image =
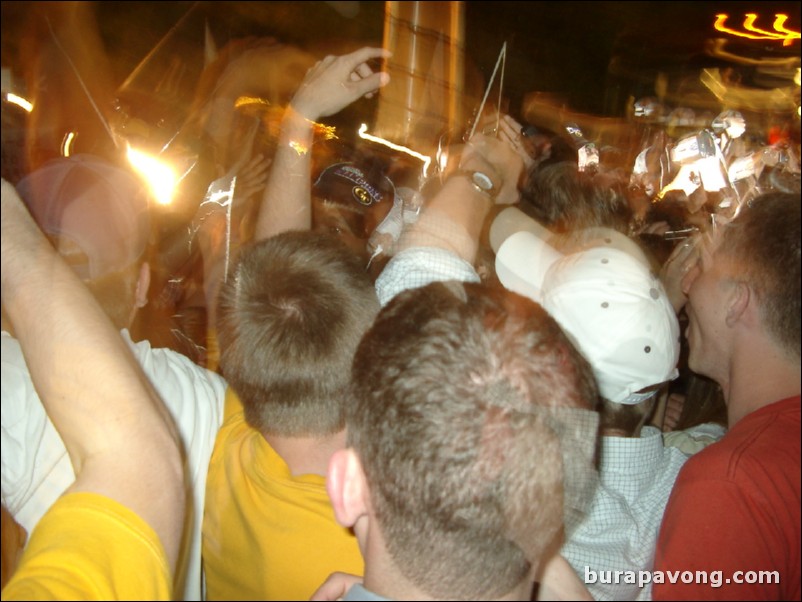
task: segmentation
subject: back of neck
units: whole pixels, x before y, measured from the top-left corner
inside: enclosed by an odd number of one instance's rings
[[[331,435],[318,437],[288,437],[263,433],[264,438],[286,463],[292,475],[297,476],[304,474],[317,474],[325,477],[327,473],[329,460],[333,452],[345,446],[345,431],[343,430]]]

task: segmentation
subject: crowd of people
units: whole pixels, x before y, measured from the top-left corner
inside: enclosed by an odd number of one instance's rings
[[[183,239],[157,236],[148,189],[119,154],[94,152],[44,160],[15,181],[2,180],[2,599],[366,600],[439,599],[534,600],[801,599],[800,243],[799,139],[741,149],[738,157],[723,154],[719,145],[739,138],[737,114],[724,111],[711,129],[666,139],[649,134],[630,171],[610,162],[576,127],[566,136],[506,115],[449,148],[448,162],[424,179],[413,161],[364,142],[352,149],[326,138],[326,121],[389,84],[385,49],[368,47],[314,61],[269,124],[233,108],[225,119],[240,145],[207,173]],[[201,310],[198,326],[148,311],[149,303],[175,307],[190,298]],[[192,262],[196,287],[166,294],[170,282],[188,285]],[[751,155],[753,172],[725,168]],[[194,346],[169,344],[175,331]],[[786,157],[770,165],[767,148]]]

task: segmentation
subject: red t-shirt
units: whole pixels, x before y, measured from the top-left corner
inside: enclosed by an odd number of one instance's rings
[[[800,396],[772,403],[744,417],[717,443],[711,445],[689,460],[679,474],[665,512],[656,549],[653,600],[694,600],[713,599],[736,600],[800,600],[800,551],[801,463]]]

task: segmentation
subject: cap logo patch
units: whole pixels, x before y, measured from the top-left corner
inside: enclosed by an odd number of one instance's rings
[[[363,187],[359,186],[355,186],[352,190],[352,193],[355,200],[361,204],[367,206],[371,205],[373,199],[372,199],[367,190]]]
[[[381,192],[368,181],[361,170],[351,166],[343,165],[336,169],[335,174],[356,184],[352,190],[352,194],[355,200],[363,205],[368,205],[380,201],[382,197]]]

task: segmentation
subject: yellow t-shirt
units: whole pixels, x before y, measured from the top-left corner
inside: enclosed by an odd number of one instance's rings
[[[169,600],[172,596],[172,578],[163,547],[154,530],[138,515],[123,505],[103,495],[86,492],[65,494],[51,507],[34,529],[16,572],[2,592],[2,600]]]
[[[312,474],[293,476],[285,462],[270,446],[261,434],[246,423],[241,405],[236,395],[228,389],[224,423],[217,436],[207,478],[205,508],[202,530],[202,555],[209,600],[307,600],[332,572],[339,571],[362,575],[364,566],[355,536],[337,523],[325,487],[325,477]]]
[[[216,333],[216,329],[211,327],[207,329],[206,340],[206,369],[213,371],[217,371],[219,367],[219,361],[220,355],[218,339]]]

